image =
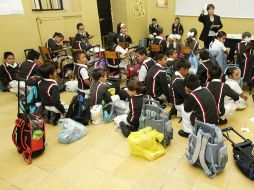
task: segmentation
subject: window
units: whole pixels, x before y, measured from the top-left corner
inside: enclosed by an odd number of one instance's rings
[[[32,2],[32,10],[35,11],[50,11],[63,10],[63,4],[62,0],[31,0]]]

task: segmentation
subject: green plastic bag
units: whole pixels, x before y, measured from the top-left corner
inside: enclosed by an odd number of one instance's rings
[[[139,156],[151,161],[156,159],[165,154],[165,149],[160,142],[164,139],[164,135],[156,130],[155,130],[150,127],[146,127],[136,132],[131,133],[128,138],[128,142],[130,149],[132,155]]]

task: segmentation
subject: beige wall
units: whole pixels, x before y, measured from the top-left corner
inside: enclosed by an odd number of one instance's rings
[[[85,25],[91,35],[92,33],[96,37],[90,42],[95,43],[101,43],[99,21],[97,7],[97,1],[93,0],[64,0],[65,4],[64,5],[65,11],[37,12],[32,12],[31,0],[23,0],[24,15],[16,15],[0,16],[1,29],[0,42],[0,57],[1,63],[3,58],[2,55],[4,51],[11,51],[15,54],[18,61],[23,61],[25,57],[24,56],[24,49],[31,48],[38,49],[38,45],[44,45],[47,38],[52,36],[54,32],[62,32],[65,36],[67,40],[70,36],[74,36],[76,32],[76,28],[77,21],[82,21]],[[39,29],[41,30],[39,34]]]

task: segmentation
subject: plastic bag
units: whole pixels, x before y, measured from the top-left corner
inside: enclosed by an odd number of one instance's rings
[[[132,155],[139,156],[151,161],[156,159],[165,154],[165,149],[160,142],[164,139],[164,135],[155,130],[154,131],[151,127],[147,127],[135,132],[131,133],[128,138],[128,142],[131,152]]]
[[[198,68],[200,64],[198,57],[192,52],[194,51],[192,51],[189,57],[189,59],[188,59],[191,64],[191,67],[189,71],[189,74],[194,74],[194,76],[197,72]]]
[[[84,136],[87,132],[87,128],[83,125],[82,124],[75,121],[69,118],[64,118],[66,119],[60,119],[58,123],[58,125],[62,131],[61,132],[58,137],[59,142],[63,143],[64,144],[68,144],[76,141]]]
[[[65,90],[69,92],[76,92],[78,89],[78,81],[76,80],[72,80],[74,81],[68,81],[65,83],[66,89]]]

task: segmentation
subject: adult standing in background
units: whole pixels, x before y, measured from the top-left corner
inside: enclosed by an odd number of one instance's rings
[[[209,45],[216,35],[219,29],[223,28],[223,24],[221,22],[220,16],[214,14],[214,12],[215,6],[212,4],[208,4],[206,9],[208,13],[208,15],[205,15],[205,11],[204,9],[199,17],[199,22],[203,23],[203,29],[202,31],[199,39],[204,42],[204,44],[205,48],[209,49]]]

